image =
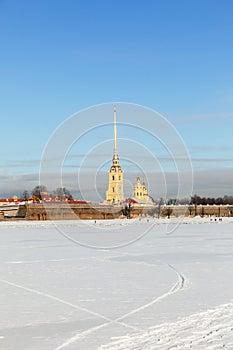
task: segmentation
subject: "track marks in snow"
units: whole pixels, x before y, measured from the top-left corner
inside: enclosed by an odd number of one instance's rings
[[[79,333],[78,333],[69,339],[67,340],[62,344],[54,349],[55,350],[59,350],[63,349],[72,344],[76,342],[81,338],[99,330],[110,325],[114,323],[117,323],[125,326],[126,327],[132,327],[127,324],[120,322],[123,320],[128,317],[133,315],[147,308],[177,292],[184,288],[185,278],[178,270],[176,270],[174,266],[170,265],[168,265],[169,268],[173,270],[177,274],[178,278],[177,282],[175,283],[169,291],[156,298],[150,302],[139,307],[131,311],[116,319],[109,322],[107,322],[99,326],[90,328],[89,330]]]
[[[178,279],[175,284],[171,287],[169,291],[161,295],[150,302],[143,305],[121,316],[116,319],[111,319],[100,314],[75,304],[69,302],[58,297],[38,290],[20,285],[0,278],[0,282],[26,291],[32,293],[48,298],[78,310],[86,312],[100,319],[105,322],[101,324],[79,333],[68,339],[60,345],[53,350],[60,350],[67,347],[72,344],[76,342],[80,339],[100,330],[101,329],[113,324],[117,324],[124,327],[132,330],[136,332],[142,331],[141,330],[122,321],[125,319],[151,306],[177,292],[184,288],[185,278],[174,266],[168,264],[168,267],[174,271],[177,275]]]
[[[56,296],[46,293],[30,288],[2,279],[0,279],[0,282],[9,285],[26,291],[32,293],[51,299],[54,301],[58,302],[78,310],[83,311],[105,321],[107,321],[106,324],[112,323],[113,322],[136,331],[138,331],[139,330],[135,327],[131,326],[119,321],[119,323],[117,320],[113,320],[100,314],[96,312],[80,306],[72,303],[68,301],[62,299]]]
[[[121,338],[109,344],[100,347],[99,350],[162,350],[180,350],[187,349],[204,350],[233,349],[233,302],[219,306],[214,309],[196,314],[180,319],[176,322],[163,324],[150,329],[146,332],[140,333],[130,336]]]
[[[177,274],[178,278],[177,282],[175,283],[169,291],[157,297],[153,300],[146,304],[142,305],[142,306],[137,308],[118,318],[117,321],[121,321],[122,320],[151,306],[177,292],[184,288],[185,278],[183,274],[177,270],[176,271],[175,267],[169,264],[168,263],[168,267],[173,270]]]
[[[177,274],[178,278],[178,280],[176,284],[174,286],[172,290],[171,288],[171,294],[172,294],[179,291],[184,288],[185,284],[187,281],[184,275],[173,266],[174,265],[168,264],[168,267],[173,270]]]
[[[93,327],[87,330],[80,333],[78,333],[54,349],[52,350],[60,350],[65,348],[70,345],[71,345],[76,342],[80,339],[84,337],[105,327],[110,324],[107,322],[95,327]]]

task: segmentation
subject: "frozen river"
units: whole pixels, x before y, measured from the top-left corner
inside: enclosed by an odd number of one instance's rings
[[[179,223],[174,220],[122,220],[90,222],[78,221],[44,222],[0,222],[0,349],[7,350],[78,350],[110,349],[114,350],[165,349],[233,349],[233,220],[223,217],[223,221],[204,219],[187,219]]]

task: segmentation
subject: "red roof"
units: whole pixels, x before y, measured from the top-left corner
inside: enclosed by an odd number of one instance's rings
[[[137,204],[138,203],[135,199],[131,198],[128,198],[124,201],[127,203]]]

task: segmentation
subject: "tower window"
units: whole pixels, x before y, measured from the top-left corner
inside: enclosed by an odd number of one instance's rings
[[[119,176],[119,180],[121,180],[121,176]]]
[[[115,176],[113,174],[112,179],[113,180],[115,180]]]
[[[112,189],[112,192],[115,192],[114,186]]]

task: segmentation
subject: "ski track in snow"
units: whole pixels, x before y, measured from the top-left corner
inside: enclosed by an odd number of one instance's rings
[[[157,297],[153,300],[121,316],[114,320],[95,312],[61,299],[56,296],[2,279],[1,282],[41,296],[46,297],[76,309],[84,311],[97,317],[104,322],[99,325],[90,328],[78,333],[65,341],[53,350],[59,350],[67,347],[75,343],[80,339],[100,330],[101,329],[115,323],[135,332],[131,335],[125,336],[118,338],[113,338],[111,343],[99,347],[98,350],[174,350],[193,349],[218,350],[224,348],[228,350],[233,350],[233,302],[226,304],[220,305],[214,309],[178,319],[176,322],[162,324],[145,331],[143,331],[122,321],[127,318],[145,309],[178,292],[184,288],[187,282],[182,273],[177,270],[174,266],[168,264],[168,267],[177,274],[178,278],[174,285],[165,293]],[[47,225],[39,223],[38,228],[44,227],[48,228],[55,225],[51,223]],[[34,223],[29,225],[22,222],[21,227],[35,227]],[[25,263],[20,261],[14,262],[8,261],[4,263]],[[192,222],[183,222],[186,223],[199,223],[199,219]],[[33,261],[37,263],[42,261]],[[227,223],[233,222],[228,220]],[[28,261],[26,263],[33,263]]]
[[[83,332],[77,334],[67,340],[59,346],[54,349],[55,350],[60,350],[78,341],[79,339],[110,325],[114,323],[120,324],[128,328],[133,328],[133,326],[129,326],[131,325],[125,323],[121,323],[121,321],[128,317],[145,309],[164,299],[177,292],[184,288],[185,278],[180,272],[176,270],[173,266],[168,264],[168,267],[173,270],[177,274],[178,278],[177,282],[173,285],[169,291],[156,298],[150,302],[135,309],[114,320],[105,323],[95,327],[93,327]]]
[[[233,302],[230,303],[221,305],[209,311],[194,314],[188,317],[180,318],[177,322],[162,324],[155,327],[151,328],[146,332],[140,333],[130,336],[120,338],[106,345],[100,346],[98,350],[174,350],[193,349],[197,350],[201,349],[210,350],[217,350],[222,349],[233,350]]]
[[[136,327],[132,326],[122,321],[125,320],[124,319],[149,307],[162,300],[179,291],[183,289],[185,280],[184,276],[171,265],[167,266],[177,273],[178,279],[175,284],[171,287],[169,291],[156,298],[150,302],[143,305],[123,315],[116,319],[111,319],[100,314],[96,312],[90,310],[69,302],[58,297],[35,289],[24,286],[2,279],[0,279],[0,282],[26,291],[32,293],[48,298],[71,307],[79,310],[84,311],[97,317],[103,320],[108,321],[99,325],[78,333],[70,338],[54,349],[55,350],[59,350],[65,348],[70,345],[78,341],[79,339],[84,337],[103,328],[115,323],[124,327],[130,329],[134,331],[141,331]]]
[[[117,323],[125,327],[138,331],[138,328],[126,324],[117,320],[113,320],[109,318],[104,316],[99,313],[88,309],[72,303],[68,301],[62,299],[56,296],[30,288],[20,285],[0,278],[0,282],[26,291],[32,293],[45,297],[46,297],[55,301],[71,307],[78,310],[83,311],[103,320],[108,321],[104,324],[108,324],[113,322]]]
[[[120,321],[128,317],[145,309],[164,299],[177,292],[184,288],[185,277],[184,277],[182,273],[176,270],[172,265],[168,264],[168,267],[173,270],[177,274],[178,278],[177,282],[173,285],[169,291],[156,298],[150,302],[134,310],[133,310],[117,319],[116,321]]]

